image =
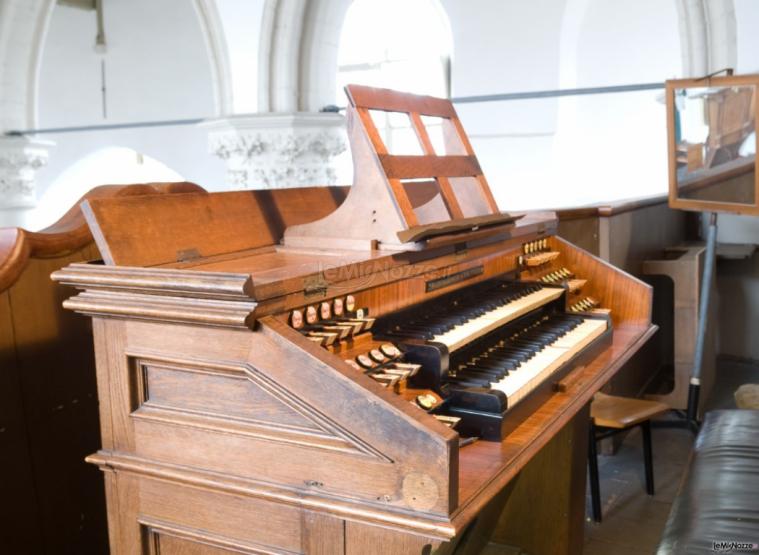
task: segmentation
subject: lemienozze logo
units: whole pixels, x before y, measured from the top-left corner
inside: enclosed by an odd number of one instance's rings
[[[759,551],[759,544],[750,542],[728,541],[715,541],[713,544],[713,551],[718,552],[744,552]]]

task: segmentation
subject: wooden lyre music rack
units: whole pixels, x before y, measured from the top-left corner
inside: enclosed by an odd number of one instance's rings
[[[502,227],[513,222],[517,217],[500,211],[461,123],[451,102],[445,99],[407,94],[391,90],[349,85],[346,90],[350,103],[347,109],[348,133],[355,168],[354,183],[347,199],[339,209],[321,220],[288,228],[283,241],[287,246],[406,250],[424,248],[423,240],[433,236],[448,235],[485,227]],[[383,139],[374,116],[385,112],[407,120],[418,142],[420,155],[394,152]]]

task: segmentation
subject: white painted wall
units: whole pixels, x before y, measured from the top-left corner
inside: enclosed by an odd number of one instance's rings
[[[734,0],[735,6],[737,29],[737,67],[736,69],[738,73],[759,73],[759,3],[754,0]]]
[[[207,117],[213,114],[214,104],[211,73],[207,53],[194,7],[188,0],[111,0],[105,3],[104,15],[107,49],[103,55],[94,51],[96,29],[94,13],[57,5],[53,14],[42,57],[39,93],[39,128],[47,128]],[[66,170],[93,152],[106,147],[127,147],[161,162],[188,180],[198,182],[211,189],[223,187],[224,164],[208,153],[206,131],[195,125],[104,131],[44,134],[40,137],[57,142],[47,167],[39,172],[37,184],[38,197],[43,198],[50,189],[55,198],[65,198],[55,187],[67,187],[66,181],[55,182]],[[27,224],[35,228],[49,224],[50,211],[29,214]],[[101,91],[101,61],[105,61],[105,76],[107,117],[104,118]],[[93,187],[110,176],[93,173],[89,178]],[[79,197],[79,190],[71,191],[70,203]]]
[[[102,55],[95,53],[94,44],[96,30],[94,13],[60,5],[55,8],[43,54],[41,69],[39,111],[41,127],[175,119],[201,116],[212,112],[214,106],[210,70],[206,51],[194,7],[186,0],[112,0],[104,3],[104,23],[108,50]],[[102,116],[100,97],[101,60],[105,60],[108,113],[107,119]]]
[[[258,81],[257,77],[260,34],[265,0],[217,0],[217,7],[223,27],[228,48],[234,101],[233,106],[235,113],[251,113],[257,111],[258,93]]]
[[[737,73],[759,73],[759,3],[754,0],[734,0],[735,6],[737,29]],[[759,218],[743,216],[723,215],[719,217],[718,241],[729,243],[759,243]],[[748,279],[754,281],[754,286],[751,294],[747,295],[747,299],[752,300],[759,314],[759,287],[752,273],[748,273]],[[735,264],[730,268],[737,269],[752,269]],[[752,358],[759,359],[759,350],[752,354]]]
[[[600,0],[543,0],[528,2],[476,1],[477,10],[464,0],[443,0],[454,32],[453,96],[462,96],[655,82],[680,75],[681,63],[677,15],[674,0],[639,0],[635,2]],[[664,107],[655,94],[646,92],[456,105],[502,210],[556,207],[615,200],[666,191],[666,155]]]
[[[531,0],[440,0],[450,22],[453,37],[452,94],[458,96],[661,81],[682,74],[678,19],[674,0]],[[664,108],[656,92],[456,105],[502,209],[546,208],[614,200],[663,192],[666,187]],[[100,55],[94,53],[95,15],[67,7],[56,7],[43,55],[40,91],[40,126],[47,127],[211,116],[214,108],[211,70],[193,3],[188,0],[108,0],[104,17],[109,49],[105,55],[109,118],[103,119],[100,90]],[[67,167],[96,149],[108,146],[126,146],[156,159],[187,178],[213,189],[223,187],[224,164],[207,153],[205,131],[195,127],[169,127],[152,129],[45,135],[58,143],[48,167],[40,172],[38,189],[41,196]],[[229,51],[235,113],[255,111],[257,83],[256,67],[264,0],[216,0]],[[758,5],[754,0],[735,0],[738,23],[739,68],[756,66]]]
[[[529,2],[494,0],[479,0],[474,3],[463,0],[441,0],[450,20],[453,36],[452,79],[452,95],[456,97],[552,89],[559,87],[560,52],[558,39],[561,29],[565,0],[536,0]],[[521,101],[457,104],[456,109],[470,138],[499,205],[503,209],[514,209],[534,205],[538,197],[546,198],[540,191],[550,180],[551,147],[556,128],[558,101],[554,99]]]

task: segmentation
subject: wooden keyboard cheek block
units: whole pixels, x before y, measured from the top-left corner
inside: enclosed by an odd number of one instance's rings
[[[582,289],[582,297],[591,297],[599,301],[601,307],[610,309],[615,326],[621,324],[648,325],[653,305],[653,289],[649,285],[558,237],[552,238],[552,243],[560,255],[556,262],[558,267],[565,266],[573,271],[575,275],[587,280]]]
[[[249,494],[256,491],[255,480],[277,484],[278,495],[292,496],[291,502],[299,504],[301,494],[326,511],[335,512],[324,499],[330,497],[339,505],[349,506],[356,500],[377,506],[386,514],[389,508],[411,509],[431,515],[447,515],[457,503],[457,478],[452,461],[457,450],[456,434],[353,369],[335,362],[335,357],[271,317],[260,320],[257,332],[95,318],[97,357],[108,367],[100,369],[111,376],[108,390],[101,391],[102,420],[114,423],[103,443],[111,468],[123,460],[149,470],[156,462],[194,470],[183,475],[202,474],[208,480],[215,473],[246,481]],[[298,494],[286,492],[288,488],[298,489]]]

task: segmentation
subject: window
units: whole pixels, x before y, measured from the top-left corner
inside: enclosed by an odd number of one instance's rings
[[[447,98],[450,91],[450,57],[452,42],[447,17],[438,0],[354,0],[346,15],[339,44],[337,84],[338,88],[337,105],[342,106],[347,103],[343,89],[346,84],[359,84]],[[389,150],[396,153],[418,154],[419,152],[405,152],[407,147],[414,148],[417,143],[407,117],[394,117],[399,114],[383,113],[383,119],[375,122]]]

